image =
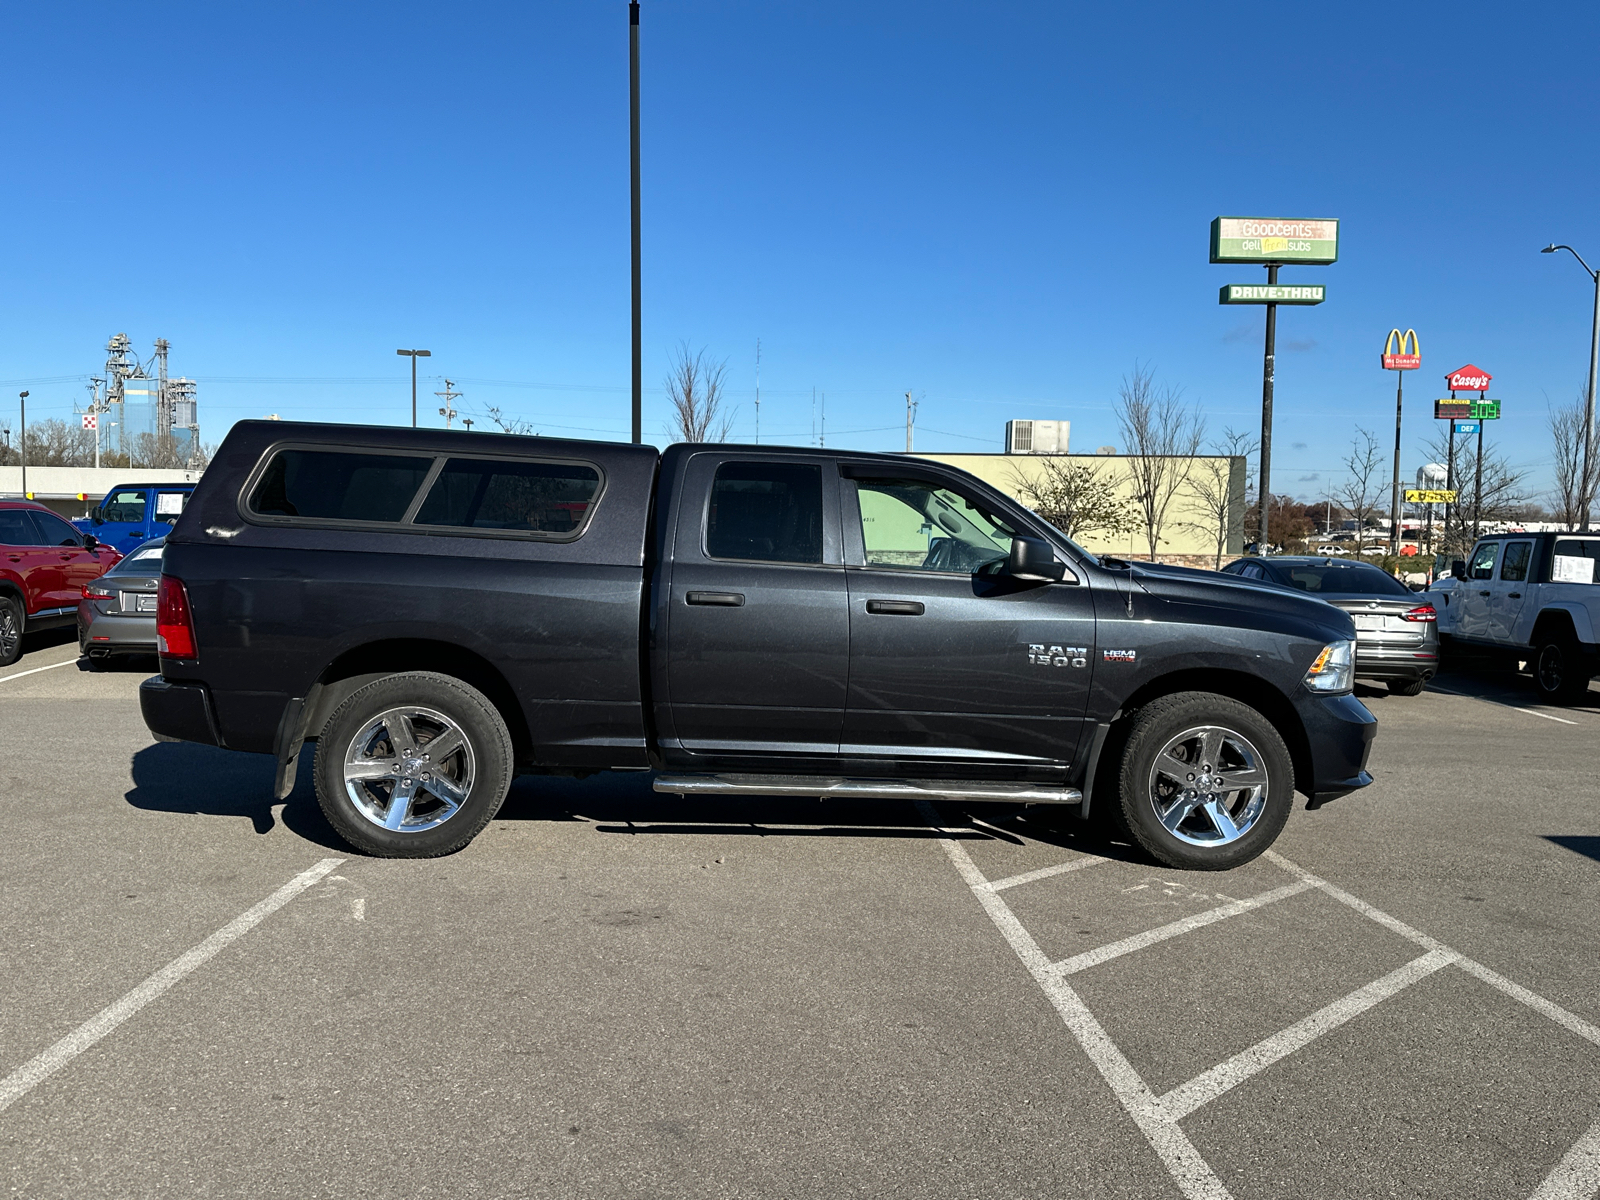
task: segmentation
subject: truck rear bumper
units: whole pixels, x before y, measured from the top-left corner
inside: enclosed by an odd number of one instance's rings
[[[1306,692],[1295,702],[1308,739],[1311,778],[1307,808],[1314,809],[1371,783],[1373,778],[1365,769],[1377,728],[1376,717],[1353,695],[1319,696]]]
[[[140,684],[140,702],[141,712],[147,726],[157,737],[167,740],[191,741],[214,746],[222,746],[207,690],[203,684],[170,682],[156,675]]]

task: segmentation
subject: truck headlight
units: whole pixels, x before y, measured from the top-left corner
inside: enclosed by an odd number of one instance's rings
[[[1315,658],[1307,672],[1304,681],[1307,687],[1319,692],[1336,693],[1352,690],[1355,649],[1355,640],[1347,639],[1327,644]]]

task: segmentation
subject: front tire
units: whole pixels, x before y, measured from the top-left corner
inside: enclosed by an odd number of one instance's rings
[[[1227,870],[1252,860],[1269,848],[1284,827],[1293,803],[1294,781],[1292,761],[1280,734],[1259,712],[1236,700],[1211,693],[1185,692],[1157,699],[1137,713],[1121,758],[1119,792],[1121,822],[1137,843],[1165,866],[1194,870]]]
[[[0,595],[0,667],[12,665],[22,656],[23,609],[19,601],[8,595]]]
[[[483,694],[461,680],[431,671],[392,675],[360,689],[337,707],[318,737],[314,774],[318,802],[331,825],[354,849],[377,857],[424,858],[450,854],[464,847],[488,824],[503,803],[513,775],[513,747],[504,719]]]

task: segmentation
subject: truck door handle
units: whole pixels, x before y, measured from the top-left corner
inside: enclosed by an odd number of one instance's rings
[[[1518,592],[1513,592],[1508,594],[1508,598],[1514,599],[1518,599],[1522,598],[1522,593]]]
[[[915,616],[924,614],[925,606],[922,602],[878,599],[868,599],[866,607],[868,614],[899,615]]]
[[[1483,590],[1478,593],[1481,597],[1489,597],[1491,594],[1491,592],[1487,590]]]
[[[689,591],[686,595],[686,601],[688,605],[734,607],[743,606],[745,602],[744,594],[733,592],[703,591]]]

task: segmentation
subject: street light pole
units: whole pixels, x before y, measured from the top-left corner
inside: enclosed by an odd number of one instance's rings
[[[426,349],[396,349],[397,355],[411,357],[412,428],[417,428],[417,377],[416,358],[421,357],[431,356],[431,351]]]
[[[639,56],[639,21],[640,9],[638,0],[629,0],[630,85],[630,156],[631,234],[632,332],[632,442],[639,445],[642,441],[641,215],[640,183]]]
[[[1580,478],[1581,500],[1581,531],[1588,532],[1590,528],[1594,465],[1591,461],[1594,447],[1594,435],[1597,367],[1600,363],[1600,271],[1591,268],[1571,246],[1550,244],[1540,252],[1549,253],[1564,249],[1571,253],[1593,280],[1595,288],[1587,401],[1583,433],[1582,474]]]
[[[19,450],[21,469],[21,490],[23,498],[27,497],[26,475],[26,425],[25,402],[30,393],[26,390],[19,392],[20,417],[21,433],[19,443]]]

